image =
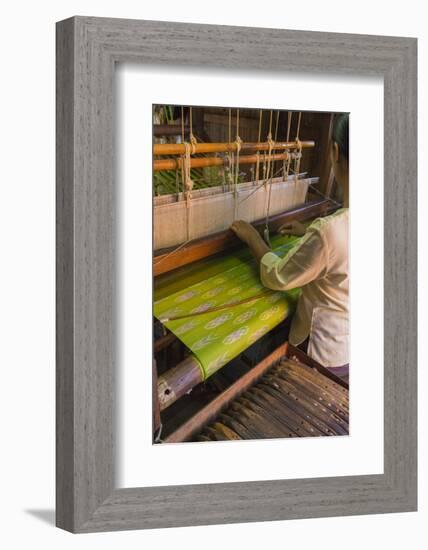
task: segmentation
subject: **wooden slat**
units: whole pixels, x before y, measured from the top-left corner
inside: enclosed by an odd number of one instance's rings
[[[239,396],[231,401],[219,419],[211,424],[206,424],[200,433],[204,436],[208,436],[211,440],[230,439],[228,432],[216,427],[217,422],[225,423],[232,431],[232,438],[236,440],[235,433],[244,439],[303,437],[315,437],[349,434],[348,414],[347,407],[343,408],[336,400],[347,397],[347,391],[314,370],[308,375],[312,369],[301,363],[296,362],[284,357],[280,363],[267,370],[259,380]],[[337,387],[340,393],[333,394],[331,388]],[[328,386],[330,393],[326,395],[325,386]]]

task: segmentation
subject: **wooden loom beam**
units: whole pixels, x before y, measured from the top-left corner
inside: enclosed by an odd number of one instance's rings
[[[194,387],[203,381],[203,376],[201,368],[196,358],[192,354],[182,361],[176,366],[170,369],[158,378],[157,388],[160,411],[164,410]]]
[[[181,135],[183,129],[181,124],[153,124],[153,134],[155,137],[166,136],[170,136]],[[189,127],[187,124],[184,128],[184,131],[187,135],[189,132]]]
[[[287,352],[289,343],[285,342],[254,367],[235,382],[210,403],[191,418],[165,439],[165,442],[178,442],[185,441],[189,439],[206,424],[218,415],[228,404],[256,382],[274,363],[280,360]]]
[[[227,158],[217,157],[211,156],[213,157],[206,157],[190,158],[190,168],[197,168],[213,166],[220,166],[227,165],[229,161]],[[153,170],[154,172],[183,169],[183,157],[178,157],[176,158],[171,158],[153,161]],[[289,153],[282,153],[280,154],[273,154],[269,157],[259,156],[259,162],[264,163],[270,161],[288,160]],[[242,155],[239,160],[239,165],[248,164],[255,164],[257,161],[257,155]]]
[[[273,150],[280,149],[288,149],[307,148],[311,148],[315,146],[315,141],[301,141],[275,142],[271,144],[268,142],[245,142],[240,144],[240,150],[268,151],[271,146]],[[192,146],[192,154],[204,153],[237,152],[238,146],[236,142],[214,143],[209,142],[205,143],[197,143]],[[171,144],[154,144],[153,149],[153,154],[157,156],[166,155],[178,155],[185,154],[186,151],[184,143],[177,144],[173,143]]]
[[[196,261],[242,244],[241,242],[232,231],[229,229],[214,235],[202,238],[190,243],[174,253],[167,251],[154,257],[153,276],[157,276]],[[269,226],[272,231],[276,231],[281,225],[295,221],[301,221],[327,214],[335,208],[332,202],[328,200],[323,199],[313,201],[300,206],[293,209],[271,217],[269,221]],[[253,223],[254,226],[261,231],[266,223],[264,218]]]

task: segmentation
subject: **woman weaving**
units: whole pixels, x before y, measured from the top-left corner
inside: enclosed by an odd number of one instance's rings
[[[255,228],[245,221],[235,221],[231,227],[238,237],[248,245],[252,253],[260,263],[260,274],[263,285],[273,290],[288,290],[301,287],[301,293],[290,331],[289,338],[290,343],[303,349],[315,360],[342,378],[348,380],[349,326],[348,232],[349,182],[348,166],[349,148],[349,114],[342,114],[335,119],[332,137],[331,156],[335,178],[342,191],[343,197],[343,207],[330,216],[316,219],[307,229],[297,221],[289,226],[284,226],[279,230],[283,234],[291,234],[303,236],[298,245],[290,250],[283,259],[272,252]]]

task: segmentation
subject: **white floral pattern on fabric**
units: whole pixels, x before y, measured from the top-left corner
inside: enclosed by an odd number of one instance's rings
[[[248,326],[244,326],[246,327],[242,327],[235,331],[231,333],[225,338],[223,339],[223,343],[227,345],[230,345],[236,342],[242,338],[247,333],[249,329]]]
[[[260,318],[261,321],[265,321],[269,319],[280,311],[280,309],[278,305],[277,305],[270,308],[261,314],[259,318]]]
[[[221,293],[224,289],[224,286],[219,286],[221,287],[212,288],[214,289],[209,290],[202,295],[201,298],[212,298],[216,296]]]
[[[209,330],[216,328],[220,326],[231,319],[233,317],[233,313],[229,312],[228,313],[224,313],[208,322],[204,327],[205,328]]]
[[[257,314],[257,310],[255,309],[251,309],[239,315],[234,319],[233,323],[236,324],[240,324],[245,322],[249,320]]]
[[[175,334],[179,336],[183,335],[192,330],[199,324],[196,320],[191,320],[180,326],[174,330]]]
[[[241,275],[236,279],[239,282],[244,282],[251,278],[253,274],[251,273],[245,273]]]
[[[259,298],[254,299],[254,300],[244,304],[242,306],[243,309],[247,309],[253,306],[255,305],[253,304],[258,304],[260,299],[261,298]]]
[[[192,309],[190,313],[201,313],[213,307],[214,307],[215,304],[212,302],[207,302],[202,304],[201,304],[195,308],[193,309]]]
[[[189,291],[185,293],[181,295],[179,295],[176,299],[175,297],[175,302],[181,303],[186,301],[194,297],[198,294],[196,291]]]
[[[224,277],[219,277],[217,278],[212,281],[213,285],[218,285],[223,283],[227,281],[226,280]]]
[[[242,291],[242,287],[235,287],[231,289],[226,293],[229,295],[235,295]]]
[[[231,359],[231,356],[229,352],[224,352],[207,364],[206,371],[208,375],[209,375],[215,372],[224,365]]]
[[[251,334],[249,336],[247,340],[248,344],[252,344],[258,340],[260,338],[269,331],[269,325],[264,325]]]
[[[208,345],[217,340],[218,340],[218,336],[216,336],[213,334],[208,334],[208,335],[195,342],[192,346],[192,349],[196,351],[200,350],[204,348]]]

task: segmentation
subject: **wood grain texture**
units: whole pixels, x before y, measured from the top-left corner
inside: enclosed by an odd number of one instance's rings
[[[416,224],[416,39],[407,38],[325,33],[158,22],[77,17],[57,23],[57,469],[57,525],[72,532],[81,532],[288,519],[295,518],[410,511],[416,509],[416,356]],[[114,62],[198,67],[202,70],[240,70],[280,74],[285,71],[372,75],[384,77],[385,103],[385,239],[385,312],[384,475],[379,475],[148,488],[114,489],[115,430],[114,411],[115,325],[115,207],[113,107]]]

